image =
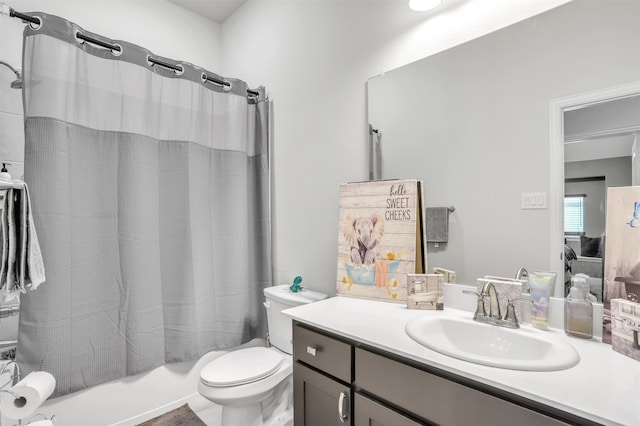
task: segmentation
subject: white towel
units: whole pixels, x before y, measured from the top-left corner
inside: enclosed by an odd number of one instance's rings
[[[27,289],[34,290],[46,280],[43,259],[33,219],[29,194],[27,186],[25,182],[24,189],[23,205],[24,207],[24,221],[26,229],[23,236],[25,243],[26,258],[24,259],[25,265],[24,285]]]

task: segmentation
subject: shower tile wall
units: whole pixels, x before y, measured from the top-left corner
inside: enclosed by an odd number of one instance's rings
[[[24,171],[24,132],[22,98],[21,90],[11,89],[9,84],[16,79],[14,72],[0,64],[0,162],[12,163],[8,169],[14,179],[23,177]],[[1,15],[0,20],[0,59],[17,69],[21,69],[22,30],[24,26],[19,20]]]

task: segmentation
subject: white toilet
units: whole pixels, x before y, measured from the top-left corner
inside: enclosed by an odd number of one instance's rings
[[[259,426],[263,424],[261,402],[270,397],[278,388],[280,392],[286,387],[280,386],[285,380],[291,381],[293,367],[292,352],[292,319],[281,312],[289,308],[325,299],[328,295],[313,291],[306,290],[296,293],[290,291],[287,284],[264,289],[270,343],[271,347],[252,347],[229,352],[211,361],[201,370],[198,391],[205,398],[223,407],[222,414],[222,426]]]

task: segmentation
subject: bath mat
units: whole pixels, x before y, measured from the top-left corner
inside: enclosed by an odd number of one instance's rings
[[[138,425],[139,426],[207,426],[191,409],[188,404],[184,404],[184,405],[166,413]]]

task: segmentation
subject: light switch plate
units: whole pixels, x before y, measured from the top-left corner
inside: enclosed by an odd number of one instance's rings
[[[546,192],[536,192],[534,193],[521,193],[521,209],[547,209],[547,196]]]

